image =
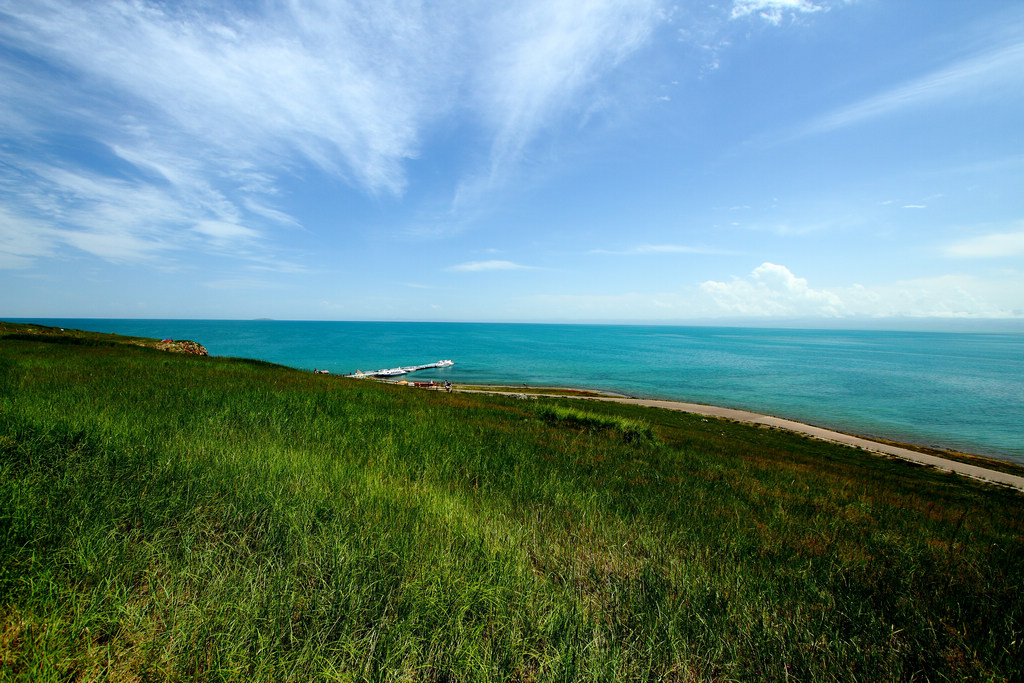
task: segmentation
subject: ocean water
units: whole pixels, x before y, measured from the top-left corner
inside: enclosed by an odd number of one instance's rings
[[[336,374],[453,359],[454,367],[421,371],[407,377],[426,380],[596,388],[633,396],[679,400],[744,409],[859,434],[1001,457],[1024,464],[1024,334],[806,330],[714,327],[527,324],[43,319],[30,322],[95,331],[161,338],[192,339],[204,345],[212,355],[255,358],[303,369],[324,369]]]

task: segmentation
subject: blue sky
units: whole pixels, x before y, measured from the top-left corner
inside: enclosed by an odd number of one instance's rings
[[[105,2],[0,0],[0,317],[256,318],[350,320],[624,321],[651,322],[804,320],[833,326],[875,319],[1024,319],[1024,5],[1018,0],[721,0],[717,3],[595,0],[496,3],[456,1]]]

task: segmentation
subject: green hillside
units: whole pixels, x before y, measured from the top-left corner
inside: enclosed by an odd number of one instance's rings
[[[0,679],[29,681],[312,680],[544,681],[549,680],[1021,680],[1024,676],[1024,495],[913,465],[786,433],[680,413],[553,397],[533,400],[429,391],[304,372],[256,361],[167,352],[111,336],[5,327],[0,340]]]

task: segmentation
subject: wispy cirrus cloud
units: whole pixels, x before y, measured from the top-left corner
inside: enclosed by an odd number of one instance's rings
[[[899,86],[839,109],[813,120],[799,128],[791,137],[795,138],[825,133],[911,108],[972,93],[988,97],[998,97],[1001,93],[1018,91],[1024,84],[1024,42],[1018,41],[1004,44],[956,62]]]
[[[270,229],[296,227],[299,222],[273,202],[283,176],[296,177],[310,167],[375,198],[402,198],[408,184],[408,161],[419,158],[426,134],[444,117],[478,133],[479,164],[458,169],[459,196],[479,199],[504,181],[537,137],[592,108],[597,84],[647,41],[659,20],[662,0],[529,1],[497,11],[461,3],[295,1],[240,8],[197,2],[169,3],[121,0],[86,4],[65,0],[5,4],[0,40],[11,49],[0,61],[6,96],[0,102],[0,121],[31,157],[53,156],[52,139],[71,129],[114,156],[132,177],[133,190],[174,198],[190,226],[205,221],[247,222]],[[124,250],[108,240],[76,240],[114,258],[143,254],[156,236],[139,231],[140,220],[120,224],[137,242]],[[48,218],[76,233],[86,227],[69,222],[83,214],[56,205]],[[97,206],[106,197],[101,192],[88,197],[81,187],[74,197]],[[95,167],[91,170],[122,181],[121,170]],[[19,193],[35,191],[22,183]]]
[[[0,163],[0,196],[6,205],[3,220],[5,231],[18,234],[18,239],[0,241],[0,253],[12,257],[23,267],[29,267],[36,258],[53,256],[68,246],[111,262],[145,261],[190,249],[245,257],[245,250],[263,238],[260,232],[248,226],[233,204],[211,189],[189,195],[170,183],[145,183],[126,178],[113,177],[87,169],[62,167],[42,162],[31,162],[14,171],[9,163]],[[0,153],[0,162],[7,162],[6,156]]]
[[[644,244],[620,250],[596,249],[589,251],[590,254],[622,255],[653,255],[678,254],[722,255],[735,253],[731,251],[708,247],[673,244]]]
[[[578,95],[609,68],[613,68],[645,42],[658,18],[659,3],[649,0],[632,2],[606,0],[582,4],[574,3],[536,2],[512,8],[493,17],[489,25],[492,36],[501,47],[488,55],[475,77],[479,83],[479,101],[485,119],[495,129],[492,166],[500,166],[518,155],[531,138],[569,109],[579,111]]]
[[[616,70],[624,60],[646,43],[656,25],[665,19],[661,0],[598,0],[585,3],[536,1],[509,7],[484,21],[475,39],[490,46],[476,55],[478,63],[469,74],[471,106],[478,112],[480,123],[491,141],[486,166],[466,176],[460,183],[453,203],[461,211],[470,210],[492,191],[507,180],[533,142],[570,119],[584,120],[601,97],[593,90],[602,77]]]
[[[473,261],[451,266],[445,270],[456,272],[473,272],[496,271],[527,270],[535,269],[535,267],[523,265],[511,261],[503,260],[489,260],[485,261]]]
[[[331,4],[298,3],[246,13],[200,4],[174,5],[140,2],[79,3],[45,0],[36,3],[6,5],[0,40],[11,49],[0,61],[5,96],[0,103],[1,137],[11,142],[0,148],[0,196],[13,220],[36,234],[37,250],[17,249],[19,266],[68,246],[113,262],[144,260],[187,248],[266,262],[257,245],[269,229],[298,227],[298,220],[275,206],[278,178],[305,164],[346,180],[368,193],[400,193],[405,183],[400,162],[413,155],[418,122],[435,98],[420,95],[433,81],[417,77],[416,65],[430,62],[408,54],[419,15],[377,5],[363,9]],[[408,80],[388,80],[387,73],[403,70],[409,60]]]
[[[58,231],[53,230],[47,223],[12,212],[0,205],[0,268],[9,269],[20,269],[29,268],[37,258],[52,255],[56,250],[61,240]]]
[[[448,37],[439,20],[417,6],[399,7],[384,3],[360,7],[336,3],[294,3],[265,9],[262,15],[188,3],[180,6],[130,2],[84,3],[45,1],[8,8],[12,21],[5,22],[4,39],[67,74],[84,76],[98,89],[110,89],[106,103],[89,85],[83,85],[77,101],[89,100],[89,109],[75,113],[96,123],[113,112],[138,112],[154,123],[145,132],[153,141],[189,137],[201,142],[192,151],[208,150],[224,164],[255,159],[266,162],[296,154],[327,172],[342,174],[371,192],[400,192],[404,184],[401,160],[415,156],[420,124],[434,106],[429,93],[438,81],[428,65],[444,59],[443,40]]]
[[[678,3],[672,7],[671,14],[677,23],[679,40],[697,49],[695,54],[701,63],[700,72],[702,79],[708,77],[720,68],[725,54],[744,40],[751,23],[767,24],[769,30],[782,26],[784,21],[809,25],[807,19],[814,15],[851,5],[858,0],[733,0],[733,3]]]
[[[661,0],[596,0],[587,3],[531,1],[490,14],[461,3],[352,3],[308,0],[241,12],[189,2],[180,6],[132,2],[83,4],[57,0],[46,0],[10,9],[12,21],[0,30],[6,40],[69,74],[81,74],[116,92],[111,111],[139,110],[160,123],[142,132],[148,137],[177,134],[198,138],[223,161],[280,161],[298,155],[327,172],[342,175],[368,192],[401,194],[407,182],[403,162],[418,157],[424,129],[453,108],[472,115],[491,137],[490,168],[511,164],[534,136],[569,112],[581,110],[580,93],[644,43],[661,17]],[[112,112],[91,110],[86,115],[98,120]],[[102,108],[103,100],[97,97],[89,108]]]

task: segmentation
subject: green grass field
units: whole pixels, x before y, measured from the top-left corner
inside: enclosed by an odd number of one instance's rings
[[[783,432],[668,411],[552,397],[535,400],[427,391],[307,373],[259,362],[184,355],[119,343],[113,336],[84,334],[60,338],[19,334],[0,337],[0,679],[34,681],[267,680],[427,680],[431,681],[720,680],[1021,680],[1024,676],[1024,495],[927,469]]]

